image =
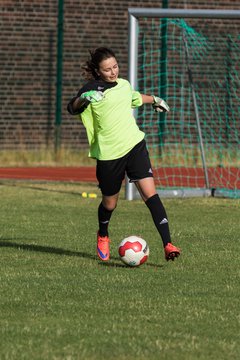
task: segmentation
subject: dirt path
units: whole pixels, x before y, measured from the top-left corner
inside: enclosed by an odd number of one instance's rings
[[[95,167],[89,167],[18,167],[0,168],[0,179],[36,180],[57,181],[90,182],[97,183],[95,171]],[[154,169],[156,185],[163,186],[163,187],[168,186],[190,187],[194,188],[198,187],[203,188],[205,187],[205,183],[203,169],[199,168],[186,168],[182,167],[176,168],[165,167],[163,168]],[[217,167],[215,168],[208,168],[208,172],[210,188],[217,188],[240,189],[240,168],[223,168]]]

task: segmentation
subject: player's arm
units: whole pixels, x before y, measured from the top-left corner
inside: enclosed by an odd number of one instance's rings
[[[68,104],[67,109],[70,114],[73,115],[79,114],[83,112],[90,102],[86,99],[79,97],[81,96],[75,96]]]
[[[98,102],[104,98],[103,92],[99,91],[91,90],[90,91],[84,92],[73,98],[69,103],[67,107],[68,112],[73,115],[79,114],[83,112],[90,103]]]
[[[156,112],[169,112],[170,110],[170,109],[167,103],[162,99],[158,97],[153,95],[149,95],[141,94],[142,98],[143,105],[144,104],[152,104],[152,106]]]
[[[148,95],[142,94],[141,93],[142,99],[143,104],[153,104],[154,100],[152,95]]]

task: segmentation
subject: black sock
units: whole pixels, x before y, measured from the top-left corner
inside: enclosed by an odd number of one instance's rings
[[[147,199],[146,204],[150,211],[154,222],[157,229],[162,239],[164,247],[168,244],[167,243],[171,242],[170,232],[168,222],[167,215],[164,207],[157,193],[151,197]]]
[[[101,202],[98,208],[98,216],[99,228],[99,232],[98,232],[100,236],[105,237],[103,236],[108,236],[108,227],[109,223],[113,210],[108,210],[103,206],[102,202]]]

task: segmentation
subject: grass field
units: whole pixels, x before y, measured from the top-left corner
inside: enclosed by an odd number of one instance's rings
[[[30,166],[31,167],[38,166],[95,166],[95,160],[88,158],[88,149],[83,149],[79,150],[69,149],[63,147],[57,152],[52,148],[48,149],[44,148],[45,147],[33,150],[25,149],[24,146],[17,150],[2,150],[0,153],[0,167],[13,167]]]
[[[239,327],[240,321],[239,255],[240,251],[240,200],[207,198],[197,199],[164,199],[169,218],[174,243],[182,248],[182,256],[175,262],[165,262],[162,246],[147,209],[140,201],[126,202],[122,197],[111,221],[111,260],[107,263],[100,262],[95,256],[95,241],[97,225],[97,210],[99,199],[84,199],[79,195],[84,191],[96,192],[99,196],[99,191],[89,184],[40,183],[2,181],[0,185],[1,204],[0,209],[1,281],[1,319],[0,360],[42,359],[91,360],[113,359],[120,360],[165,360],[203,360],[240,359]],[[135,233],[147,240],[150,248],[150,257],[147,263],[138,268],[128,268],[118,259],[117,248],[121,238]]]
[[[2,150],[0,153],[0,167],[23,166],[95,166],[95,160],[88,157],[88,148],[85,148],[77,150],[63,147],[56,153],[53,147],[47,148],[43,147],[35,150],[26,149],[23,144],[18,150]],[[157,168],[162,165],[176,167],[182,166],[187,167],[198,167],[202,168],[202,160],[199,146],[186,143],[174,143],[170,144],[165,144],[163,153],[159,155],[159,148],[158,144],[152,145],[149,144],[149,151],[153,167]],[[240,167],[240,151],[238,146],[229,146],[226,149],[218,146],[206,146],[205,150],[207,163],[208,167]]]

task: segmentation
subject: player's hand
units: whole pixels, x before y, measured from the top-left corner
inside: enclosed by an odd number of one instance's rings
[[[85,99],[91,102],[92,103],[97,102],[102,100],[104,96],[103,92],[99,91],[92,90],[87,92],[86,92],[82,94],[81,94],[80,98],[83,99]]]
[[[157,112],[169,112],[170,110],[170,109],[167,103],[162,99],[153,95],[152,94],[154,101],[152,105],[152,106],[156,113]]]

